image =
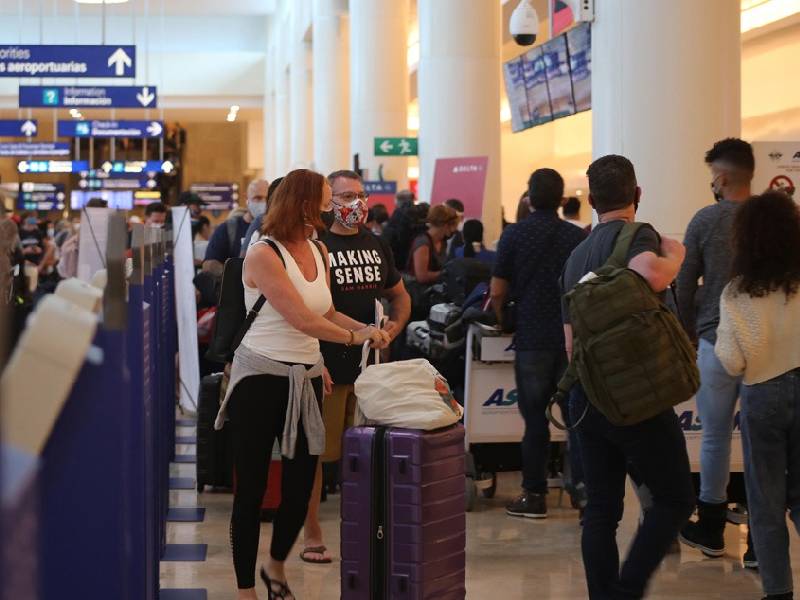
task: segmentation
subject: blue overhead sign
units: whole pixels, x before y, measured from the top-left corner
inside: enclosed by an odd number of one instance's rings
[[[125,138],[159,138],[163,136],[163,121],[134,121],[126,120],[124,121],[58,121],[58,137],[99,137],[114,138],[118,137]]]
[[[51,156],[69,156],[71,149],[70,144],[61,142],[39,143],[17,142],[15,143],[0,143],[0,157]]]
[[[34,119],[28,119],[24,120],[0,120],[0,137],[31,137],[36,136],[38,129],[38,121]]]
[[[372,195],[396,195],[397,191],[397,181],[364,181],[363,185],[366,192]]]
[[[19,86],[19,106],[30,108],[156,108],[158,103],[156,86]]]
[[[89,165],[88,161],[70,161],[44,160],[40,161],[19,161],[17,171],[22,174],[29,173],[77,173],[89,171]]]
[[[94,78],[134,78],[136,73],[136,47],[129,45],[125,46],[105,45],[0,45],[0,77],[26,78],[30,77],[63,78],[89,77]]]

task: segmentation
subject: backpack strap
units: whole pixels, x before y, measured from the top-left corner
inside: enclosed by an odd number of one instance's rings
[[[233,353],[238,347],[255,320],[260,311],[263,307],[266,301],[265,295],[261,294],[248,312],[241,326],[231,344],[230,352]],[[258,241],[268,244],[273,249],[280,259],[285,269],[286,267],[286,262],[276,243],[270,239],[266,238]]]
[[[226,231],[228,238],[230,256],[236,256],[235,250],[236,242],[236,237],[238,228],[238,224],[236,219],[228,219],[225,224],[226,224]]]
[[[625,223],[618,235],[615,242],[614,248],[611,255],[603,266],[612,266],[618,268],[623,268],[627,266],[627,258],[632,244],[636,236],[641,228],[647,226],[645,223]]]

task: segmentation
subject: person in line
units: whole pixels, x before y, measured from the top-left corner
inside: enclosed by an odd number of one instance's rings
[[[447,258],[447,242],[457,231],[459,220],[457,212],[449,206],[443,204],[432,207],[429,212],[426,221],[428,225],[427,231],[417,236],[412,243],[409,259],[408,271],[420,284],[429,285],[435,283],[439,280]]]
[[[389,303],[389,319],[383,328],[392,340],[402,333],[410,315],[411,303],[387,243],[374,235],[363,225],[367,214],[367,199],[360,176],[353,171],[342,170],[331,173],[328,177],[332,192],[334,223],[321,239],[328,249],[333,302],[339,312],[361,323],[370,323],[375,321],[375,302],[385,298]],[[353,385],[360,372],[361,347],[325,342],[320,347],[332,382],[332,393],[326,397],[323,406],[323,416],[326,432],[326,447],[320,463],[336,463],[342,457],[342,442],[345,430],[353,425],[356,402]],[[319,511],[322,486],[322,468],[319,464],[304,529],[304,548],[300,558],[306,562],[320,564],[331,563],[331,558],[325,545],[319,520]]]
[[[732,281],[722,291],[715,354],[727,372],[733,377],[743,377],[741,404],[741,425],[750,526],[758,558],[762,585],[767,600],[792,600],[793,586],[786,515],[787,508],[796,528],[800,532],[800,365],[800,294],[800,214],[795,203],[782,192],[770,192],[749,199],[738,210],[733,223]]]
[[[379,203],[372,206],[369,210],[366,223],[366,227],[375,235],[380,236],[383,232],[384,225],[389,219],[389,215],[388,210],[384,204]]]
[[[205,256],[212,230],[210,220],[206,216],[201,214],[196,221],[192,222],[194,260],[196,267],[201,267]]]
[[[455,259],[466,258],[473,258],[491,265],[495,264],[496,252],[488,250],[484,244],[484,231],[483,224],[477,219],[468,220],[464,223],[463,232],[464,245],[456,249],[455,254]]]
[[[647,584],[694,507],[694,494],[685,439],[674,410],[669,409],[654,417],[630,426],[614,426],[588,401],[581,384],[577,383],[570,394],[569,405],[570,418],[576,427],[588,499],[583,518],[582,553],[590,599],[638,599],[644,596]],[[612,254],[616,239],[625,223],[634,222],[641,194],[632,163],[626,157],[610,155],[596,160],[588,169],[589,203],[598,212],[600,223],[574,251],[566,263],[562,280],[562,293],[566,294],[587,274],[600,268]],[[642,276],[656,293],[663,293],[678,274],[685,252],[680,242],[659,235],[650,227],[642,227],[634,239],[628,255],[628,267]],[[647,487],[652,499],[621,568],[616,538],[617,527],[623,515],[626,473],[634,471],[639,482]],[[561,301],[567,352],[571,359],[573,337],[566,300]]]
[[[269,183],[264,180],[253,180],[247,188],[247,208],[242,216],[230,218],[216,228],[209,241],[202,269],[217,276],[221,276],[226,259],[240,256],[241,251],[249,226],[258,216],[263,215],[266,211],[267,194]]]
[[[418,230],[419,223],[417,223],[415,207],[416,196],[409,190],[401,190],[396,195],[395,209],[383,229],[382,236],[389,243],[394,256],[397,269],[402,270],[406,269],[411,245]]]
[[[264,213],[254,218],[247,230],[244,237],[246,243],[242,245],[240,255],[243,259],[247,251],[250,246],[259,240],[264,219],[269,208],[269,204],[275,192],[282,181],[284,177],[278,177],[271,182],[268,188],[267,195],[267,203]],[[323,221],[325,221],[325,215],[329,213],[323,213]]]
[[[518,223],[523,221],[529,216],[531,212],[531,208],[530,201],[528,197],[528,191],[526,190],[520,197],[517,207],[516,214],[516,218],[515,222]]]
[[[456,211],[459,219],[457,231],[453,235],[448,241],[448,259],[454,258],[456,249],[464,246],[463,232],[465,207],[462,201],[456,198],[452,198],[445,201],[445,204]]]
[[[679,538],[682,542],[701,551],[708,557],[721,557],[725,551],[724,531],[726,524],[732,436],[735,410],[740,391],[741,377],[728,374],[714,353],[719,318],[719,306],[722,290],[730,280],[731,234],[735,215],[740,205],[751,196],[751,185],[755,164],[751,145],[740,139],[730,138],[719,141],[707,152],[705,160],[711,171],[711,188],[717,202],[698,211],[689,224],[684,241],[688,254],[678,277],[678,301],[685,328],[691,339],[698,340],[698,366],[701,376],[701,386],[696,397],[698,414],[703,426],[700,459],[700,489],[698,501],[698,520],[685,525]],[[745,556],[746,566],[756,567],[758,562],[751,546]],[[698,285],[701,279],[703,283],[701,292]]]
[[[562,212],[564,220],[582,229],[583,229],[585,225],[581,220],[580,216],[581,210],[581,201],[576,197],[569,197],[564,202],[562,206]]]
[[[13,285],[12,266],[16,264],[16,258],[20,253],[20,244],[19,231],[17,226],[8,216],[8,212],[5,206],[4,198],[0,195],[0,305],[8,306],[12,300]]]
[[[281,487],[282,499],[274,521],[269,561],[259,570],[270,599],[295,600],[286,580],[285,562],[303,525],[315,477],[318,455],[324,451],[325,435],[320,409],[323,389],[323,362],[319,346],[319,339],[357,347],[369,340],[375,348],[386,347],[390,333],[358,322],[336,311],[332,305],[326,247],[311,240],[312,232],[324,229],[319,212],[331,206],[331,189],[323,175],[303,169],[289,173],[275,196],[273,205],[261,232],[275,243],[280,255],[265,241],[251,246],[243,265],[244,296],[248,311],[262,294],[267,300],[234,355],[228,391],[214,426],[220,428],[227,414],[231,421],[234,444],[234,460],[237,482],[231,519],[231,538],[233,558],[240,599],[255,599],[255,572],[260,530],[260,507],[267,484],[268,468],[275,439],[280,439],[283,465]]]
[[[167,208],[162,202],[154,202],[145,206],[145,225],[152,227],[162,227],[165,225],[167,217]]]
[[[531,174],[528,184],[528,195],[533,212],[523,221],[507,228],[501,237],[490,287],[492,305],[500,323],[507,300],[514,297],[516,306],[515,359],[515,375],[518,397],[518,408],[525,422],[525,432],[521,443],[522,459],[522,492],[506,508],[507,515],[516,517],[547,518],[547,465],[549,456],[550,430],[545,410],[567,366],[564,335],[560,315],[560,295],[559,278],[565,263],[572,252],[584,238],[581,232],[560,219],[557,212],[563,196],[564,183],[560,174],[552,169],[539,169]],[[579,465],[574,462],[573,473],[576,485],[582,479]]]
[[[208,204],[197,194],[190,191],[183,191],[178,198],[178,204],[187,206],[189,209],[191,221],[193,226],[198,222],[203,215],[203,207]]]

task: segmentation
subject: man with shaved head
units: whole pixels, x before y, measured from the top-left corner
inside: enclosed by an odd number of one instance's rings
[[[251,182],[247,189],[247,211],[243,216],[231,219],[218,226],[209,241],[202,269],[213,274],[221,275],[226,259],[239,256],[249,226],[255,219],[262,216],[266,211],[269,182],[262,179],[258,179]]]

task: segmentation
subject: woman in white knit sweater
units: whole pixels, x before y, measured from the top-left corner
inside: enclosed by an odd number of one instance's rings
[[[794,202],[783,193],[771,192],[752,198],[742,205],[735,219],[732,280],[722,294],[716,354],[730,375],[743,375],[741,422],[750,523],[766,598],[772,600],[793,599],[793,589],[786,514],[787,508],[796,527],[800,533],[800,293],[800,213]]]

